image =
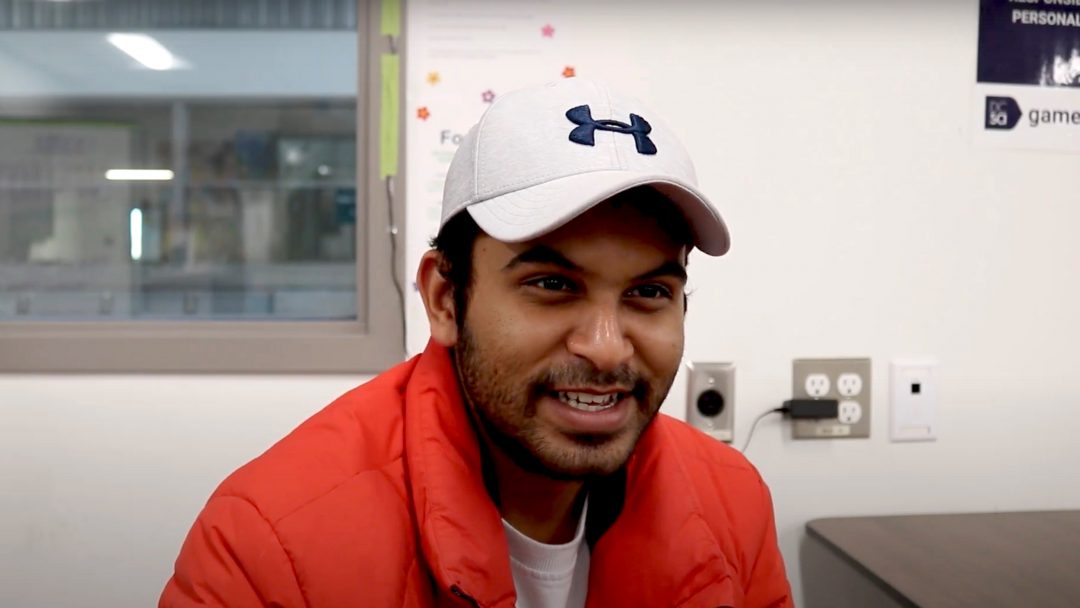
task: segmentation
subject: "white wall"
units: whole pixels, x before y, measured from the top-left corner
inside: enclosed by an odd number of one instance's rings
[[[0,376],[0,606],[25,608],[80,607],[139,607],[155,605],[185,535],[211,492],[228,473],[257,455],[336,396],[365,379],[360,377],[126,376],[7,376]]]
[[[1080,170],[1080,155],[985,150],[972,144],[977,2],[882,3],[821,2],[717,9],[707,18],[676,13],[682,44],[650,92],[663,113],[676,119],[697,162],[705,191],[723,201],[733,232],[733,253],[722,259],[693,258],[691,265],[695,293],[687,326],[688,358],[737,362],[737,434],[741,445],[753,417],[791,396],[790,360],[802,356],[872,356],[874,363],[872,437],[868,440],[793,442],[787,424],[763,422],[748,453],[773,488],[781,543],[796,590],[801,588],[800,550],[806,521],[818,517],[863,514],[1080,508],[1080,448],[1071,431],[1080,421],[1080,392],[1075,383],[1080,302],[1080,244],[1073,235],[1080,218],[1080,195],[1060,180]],[[888,442],[887,389],[890,357],[929,354],[942,360],[938,442],[928,444],[895,444]]]
[[[718,260],[695,258],[690,266],[696,290],[688,323],[687,357],[738,362],[737,430],[740,445],[754,416],[791,396],[790,359],[802,356],[871,356],[874,361],[872,437],[868,440],[794,442],[776,419],[761,425],[749,453],[773,489],[781,541],[795,588],[801,588],[799,555],[806,521],[817,517],[863,514],[1080,508],[1080,448],[1071,431],[1080,421],[1075,346],[1080,339],[1079,243],[1074,236],[1080,217],[1080,195],[1060,181],[1080,169],[1080,155],[990,151],[971,144],[977,2],[864,4],[854,16],[855,3],[813,2],[783,11],[773,8],[717,10],[713,19],[679,19],[685,46],[671,72],[657,76],[656,98],[664,113],[678,118],[700,169],[704,190],[727,203],[735,243],[731,256]],[[934,355],[942,361],[939,441],[929,444],[893,444],[888,441],[887,392],[889,359],[905,355]]]
[[[797,593],[801,593],[800,558],[804,522],[817,517],[859,514],[1080,508],[1080,446],[1073,437],[1080,418],[1074,345],[1080,342],[1080,284],[1075,279],[1080,260],[1080,198],[1074,187],[1080,156],[985,150],[971,143],[977,2],[818,2],[664,4],[650,13],[643,4],[580,12],[597,33],[591,74],[617,82],[621,62],[647,62],[646,74],[624,84],[674,124],[695,157],[704,190],[721,202],[733,230],[734,248],[724,259],[691,258],[693,297],[687,327],[687,357],[696,360],[734,360],[738,366],[737,439],[742,442],[753,417],[790,396],[790,360],[802,356],[870,356],[874,359],[872,437],[868,440],[794,442],[778,419],[761,423],[749,453],[773,489],[781,543]],[[0,605],[147,605],[156,597],[190,521],[217,481],[355,381],[345,377],[0,377]],[[892,445],[887,438],[887,363],[900,355],[933,355],[942,360],[938,442]],[[681,416],[685,406],[680,381],[664,409]]]

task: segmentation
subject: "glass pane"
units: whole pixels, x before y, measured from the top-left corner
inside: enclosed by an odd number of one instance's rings
[[[23,30],[6,31],[0,42],[0,321],[359,319],[357,220],[366,216],[358,204],[356,121],[357,33],[354,10],[345,12],[343,1],[145,2],[87,2],[54,4],[114,4],[112,11],[86,12],[82,28],[75,12],[52,18],[22,15]],[[118,30],[100,24],[109,18],[127,24],[152,24],[157,29]],[[0,2],[0,18],[12,23],[12,3]],[[167,29],[169,19],[202,29]]]

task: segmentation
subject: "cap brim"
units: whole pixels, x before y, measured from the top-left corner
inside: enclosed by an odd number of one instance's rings
[[[673,180],[668,176],[619,171],[595,171],[561,178],[511,192],[469,205],[467,209],[480,228],[491,237],[504,242],[519,242],[534,239],[560,227],[601,202],[631,188],[647,185],[653,187],[680,209],[687,221],[694,237],[694,245],[704,253],[715,256],[723,255],[731,247],[728,231],[722,218],[705,196],[692,186]]]

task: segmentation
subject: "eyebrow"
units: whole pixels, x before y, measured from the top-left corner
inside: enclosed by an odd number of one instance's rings
[[[685,286],[688,278],[685,266],[679,262],[668,260],[655,269],[639,276],[635,278],[635,281],[646,280],[661,277],[672,277],[676,279]]]
[[[583,270],[580,266],[576,265],[560,253],[548,246],[542,245],[537,245],[523,252],[512,259],[504,266],[503,271],[508,271],[522,264],[530,263],[541,264],[550,264],[571,271],[579,272]]]
[[[537,245],[512,258],[504,267],[503,271],[509,271],[520,265],[529,263],[540,264],[550,264],[569,271],[580,272],[585,270],[551,247],[543,245]],[[634,278],[634,281],[641,281],[661,277],[673,277],[683,284],[687,283],[687,273],[684,265],[674,260],[669,260],[654,269]]]

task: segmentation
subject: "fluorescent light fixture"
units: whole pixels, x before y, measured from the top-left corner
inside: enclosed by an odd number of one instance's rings
[[[111,181],[171,181],[174,177],[174,172],[170,170],[159,170],[155,169],[151,170],[133,169],[111,169],[106,171],[105,178]]]
[[[146,67],[155,70],[165,70],[174,69],[179,66],[179,62],[171,52],[152,37],[144,34],[116,33],[110,33],[107,37],[108,42]]]
[[[137,208],[133,208],[130,213],[129,223],[130,225],[131,259],[137,261],[141,259],[142,255],[142,231],[143,217],[141,209]]]

